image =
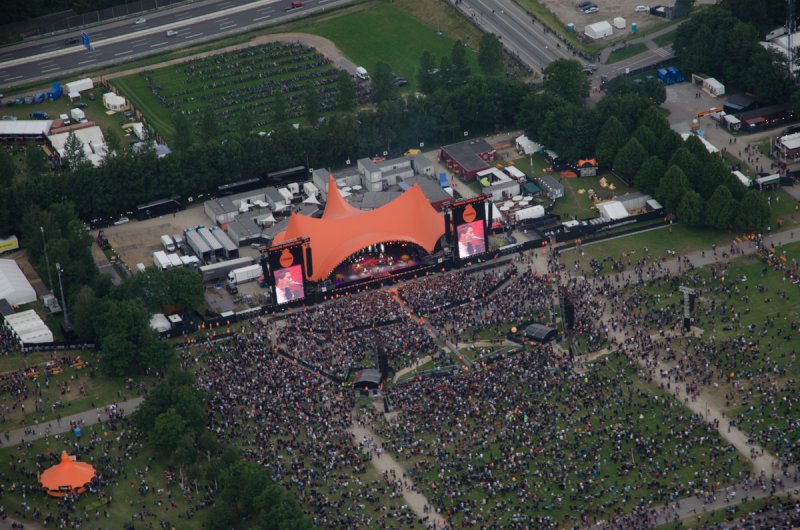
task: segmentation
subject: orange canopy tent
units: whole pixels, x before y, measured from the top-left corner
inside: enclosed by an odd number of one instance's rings
[[[354,207],[345,201],[338,191],[334,178],[330,175],[328,185],[328,195],[325,209],[321,219],[296,214],[292,215],[286,230],[277,234],[273,241],[273,245],[303,237],[309,237],[313,260],[313,273],[308,278],[313,281],[323,280],[350,255],[371,245],[387,242],[405,242],[415,244],[431,253],[445,232],[444,219],[431,205],[419,185],[415,184],[395,200],[374,210],[364,211]]]
[[[73,456],[68,455],[65,450],[61,456],[61,462],[49,468],[42,473],[39,480],[47,491],[48,495],[62,497],[70,493],[76,492],[81,493],[86,489],[85,487],[94,477],[96,473],[94,468],[90,464],[75,461]]]

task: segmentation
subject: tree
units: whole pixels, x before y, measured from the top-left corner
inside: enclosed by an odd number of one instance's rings
[[[590,84],[586,76],[583,72],[583,67],[578,61],[574,60],[559,59],[551,63],[544,69],[543,74],[545,75],[544,90],[553,94],[557,94],[568,101],[578,104],[582,104],[584,99],[589,96]]]
[[[372,100],[376,103],[397,99],[398,95],[398,90],[395,84],[391,68],[387,63],[380,61],[375,65],[372,77]]]
[[[664,114],[657,106],[649,106],[642,116],[639,122],[639,126],[645,126],[651,130],[657,137],[661,138],[667,131],[671,130],[669,123]]]
[[[186,422],[175,408],[171,408],[159,415],[155,420],[154,426],[149,435],[149,443],[155,449],[164,457],[169,457],[175,450],[180,440],[186,435],[191,433]]]
[[[664,163],[668,163],[674,154],[679,148],[683,147],[684,143],[680,135],[671,129],[668,129],[662,134],[659,142],[658,155]]]
[[[341,70],[338,75],[336,85],[337,90],[336,97],[336,106],[339,111],[346,112],[353,111],[356,107],[357,100],[356,95],[356,87],[350,75],[345,70]]]
[[[436,68],[435,60],[432,54],[425,50],[420,57],[420,65],[417,74],[417,81],[419,90],[424,93],[429,94],[435,91],[437,87],[437,81],[435,72]]]
[[[304,103],[304,108],[305,116],[311,126],[316,126],[319,120],[322,108],[319,91],[313,85],[305,92]]]
[[[65,153],[62,161],[66,168],[72,171],[77,171],[81,168],[91,164],[88,159],[84,149],[84,144],[76,135],[74,131],[71,131],[68,135],[64,147],[64,151]]]
[[[28,175],[42,175],[48,168],[48,162],[44,152],[41,147],[31,140],[26,144],[25,151],[25,165]]]
[[[645,193],[653,194],[658,190],[661,178],[663,177],[666,170],[666,166],[662,160],[656,156],[651,156],[644,161],[637,174],[634,180],[635,186]]]
[[[748,190],[739,202],[736,217],[736,222],[737,228],[746,231],[760,231],[765,229],[769,222],[771,214],[770,207],[764,195],[754,190]]]
[[[596,157],[600,165],[609,167],[612,165],[614,158],[622,147],[627,143],[629,137],[627,132],[621,123],[615,116],[611,116],[605,122],[601,129],[597,140],[596,149]]]
[[[460,86],[468,81],[471,75],[471,71],[466,53],[466,48],[461,40],[455,42],[451,50],[451,54],[450,56],[452,68],[451,75],[451,82],[456,86]]]
[[[206,108],[202,111],[199,128],[203,142],[206,142],[219,136],[221,132],[220,129],[216,114],[212,108]]]
[[[687,177],[679,167],[675,166],[670,166],[664,176],[661,180],[655,197],[660,201],[667,211],[675,212],[685,193],[690,189]]]
[[[178,310],[182,312],[202,309],[205,305],[205,297],[204,288],[199,275],[192,271],[182,268],[172,268],[167,270],[165,275],[166,285],[166,298],[165,303],[174,307]]]
[[[479,44],[478,63],[484,75],[488,77],[493,77],[502,74],[504,69],[503,64],[503,47],[496,35],[489,33],[484,33]]]
[[[121,143],[118,135],[114,129],[110,127],[106,127],[104,130],[104,135],[109,155],[115,155],[121,152]]]
[[[705,213],[706,223],[715,228],[722,230],[729,228],[735,219],[735,210],[736,204],[729,189],[724,186],[718,186],[708,201]]]
[[[191,124],[185,114],[177,110],[172,117],[172,122],[175,133],[172,145],[176,151],[186,151],[192,146],[194,138],[193,129]]]
[[[633,136],[642,146],[647,154],[651,155],[656,153],[658,145],[658,138],[646,125],[640,125],[633,134]]]
[[[704,216],[703,208],[704,208],[702,197],[698,193],[693,190],[688,190],[684,195],[677,208],[676,215],[680,221],[690,227],[699,226],[703,224]]]
[[[288,118],[288,104],[286,96],[282,90],[276,90],[273,95],[271,108],[270,111],[270,121],[277,127],[284,123]]]
[[[631,181],[642,165],[647,155],[646,151],[642,146],[635,138],[631,138],[620,150],[615,157],[613,166],[615,171],[626,180]]]
[[[14,181],[17,170],[14,160],[10,154],[4,148],[0,150],[0,187],[5,190],[9,189]]]

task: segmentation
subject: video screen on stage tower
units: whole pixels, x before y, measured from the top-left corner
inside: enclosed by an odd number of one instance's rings
[[[480,197],[453,205],[453,222],[457,246],[458,258],[463,259],[486,252],[485,215],[484,198]]]
[[[282,305],[305,298],[305,289],[304,280],[305,276],[303,255],[304,247],[302,241],[297,241],[274,247],[269,249],[269,266],[274,292],[274,299],[277,305]]]

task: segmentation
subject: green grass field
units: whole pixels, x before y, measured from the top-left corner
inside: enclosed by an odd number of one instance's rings
[[[677,31],[675,30],[653,38],[653,41],[660,47],[662,47],[673,44]]]
[[[105,430],[105,424],[83,428],[80,440],[70,433],[37,440],[24,446],[0,449],[0,466],[4,471],[6,483],[3,499],[7,514],[14,516],[22,510],[22,501],[43,514],[57,514],[61,500],[41,494],[36,477],[38,458],[46,459],[40,471],[56,462],[49,460],[51,455],[59,455],[64,450],[77,456],[79,461],[91,462],[110,484],[102,488],[104,496],[88,492],[82,495],[76,505],[78,517],[82,516],[84,509],[90,515],[90,527],[121,529],[133,521],[133,514],[146,509],[153,515],[144,520],[153,523],[169,520],[171,527],[192,530],[199,530],[205,527],[206,510],[197,511],[197,506],[204,493],[202,489],[197,493],[193,489],[185,496],[176,481],[168,481],[164,475],[168,468],[136,443],[139,435],[129,429]],[[24,498],[18,494],[23,486],[31,488]],[[134,523],[135,528],[144,527],[142,521]],[[33,512],[27,512],[23,519],[29,519]],[[176,505],[171,504],[168,495]],[[110,517],[104,516],[106,510]]]
[[[597,211],[589,196],[589,190],[593,190],[601,200],[606,200],[633,191],[633,188],[629,187],[617,178],[610,174],[602,174],[597,177],[563,178],[554,175],[564,186],[566,194],[563,198],[556,200],[552,213],[568,218],[587,219],[597,216]],[[607,187],[602,187],[599,182],[603,177],[607,182],[616,188],[612,191]],[[583,193],[578,192],[583,189]]]
[[[368,10],[346,15],[307,26],[304,30],[330,39],[350,60],[371,70],[379,60],[390,65],[394,72],[406,78],[409,82],[408,89],[413,90],[416,85],[416,74],[419,67],[419,59],[424,51],[428,51],[438,60],[444,56],[449,56],[455,41],[443,33],[439,35],[432,19],[426,24],[392,4],[380,3]],[[470,49],[467,54],[473,71],[477,72],[477,42],[464,42]]]
[[[606,64],[611,64],[625,60],[640,54],[647,50],[645,43],[636,43],[615,51],[611,53],[606,62]]]

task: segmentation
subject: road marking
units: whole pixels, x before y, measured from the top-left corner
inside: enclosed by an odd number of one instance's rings
[[[260,13],[268,13],[273,11],[273,8],[270,6],[267,7],[258,9],[256,11]]]
[[[232,24],[220,26],[220,30],[224,30],[236,27],[239,25],[235,23]]]
[[[134,47],[147,45],[149,43],[146,41],[138,43],[131,45]]]
[[[96,60],[96,58],[91,58],[93,59],[85,60],[87,61],[78,62],[78,64],[86,64],[97,61]]]
[[[41,72],[41,73],[45,73],[58,70],[61,68],[57,66],[53,67],[51,67],[42,69]]]
[[[115,56],[120,56],[133,53],[133,50],[128,50],[115,54]]]
[[[191,13],[190,13],[182,12],[184,13],[180,13],[176,14],[175,18],[179,20],[181,20],[187,18],[191,18]]]
[[[189,39],[201,36],[204,34],[202,33],[196,33],[198,34],[193,34],[185,37],[185,39]]]
[[[24,76],[21,75],[20,76],[8,77],[3,80],[6,81],[10,81],[18,79],[20,79]]]
[[[319,4],[323,4],[331,0],[321,0],[317,3]]]
[[[267,15],[259,17],[253,19],[254,23],[255,22],[262,20],[271,18],[271,15]]]
[[[166,41],[158,43],[157,43],[150,46],[152,48],[162,46],[168,44],[168,42]]]

